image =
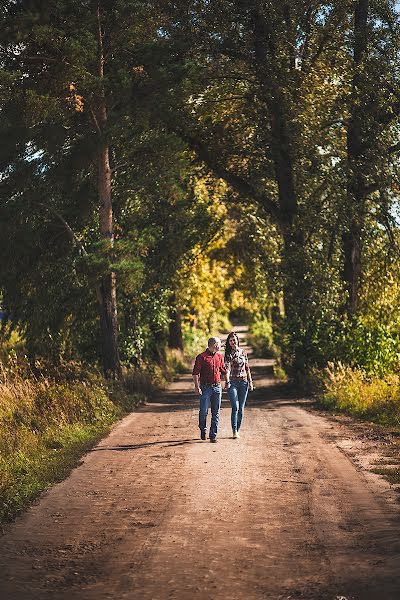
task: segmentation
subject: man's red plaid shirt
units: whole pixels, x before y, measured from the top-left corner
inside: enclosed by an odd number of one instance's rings
[[[196,358],[193,370],[191,375],[200,375],[200,384],[217,384],[221,382],[221,372],[224,376],[226,373],[223,356],[219,352],[213,353],[208,349],[206,351],[198,355]]]

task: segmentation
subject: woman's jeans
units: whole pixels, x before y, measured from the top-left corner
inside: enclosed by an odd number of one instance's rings
[[[221,384],[214,384],[210,385],[201,385],[202,394],[200,396],[199,425],[201,432],[206,432],[206,421],[210,405],[211,403],[211,422],[209,436],[210,439],[217,437],[220,412],[222,393]]]
[[[228,396],[232,407],[231,418],[232,432],[239,431],[243,420],[243,414],[246,401],[248,393],[249,386],[248,381],[242,380],[234,380],[230,382],[230,386],[228,389]]]

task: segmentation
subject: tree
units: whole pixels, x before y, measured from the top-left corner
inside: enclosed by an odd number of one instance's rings
[[[59,179],[62,168],[69,167],[71,185],[93,186],[97,193],[98,229],[101,253],[109,256],[110,261],[103,261],[104,269],[95,285],[95,292],[98,300],[101,330],[103,370],[107,377],[119,377],[121,373],[119,353],[116,285],[116,272],[111,268],[114,240],[112,189],[112,176],[118,160],[118,134],[123,119],[129,111],[127,102],[135,75],[135,66],[129,58],[130,47],[135,37],[152,34],[151,14],[144,17],[144,6],[134,1],[115,2],[112,7],[102,2],[38,2],[19,1],[10,5],[5,17],[5,39],[3,47],[3,59],[10,77],[10,85],[20,102],[19,107],[25,117],[24,139],[20,141],[20,160],[27,148],[34,147],[33,160],[39,155],[43,176],[49,181],[52,172]],[[10,132],[15,125],[15,113],[7,126]],[[63,190],[62,196],[68,198],[71,190]],[[56,207],[49,205],[49,212],[55,215]],[[11,170],[20,167],[13,161]],[[10,96],[9,105],[16,100]]]
[[[170,20],[174,23],[165,35],[175,52],[179,49],[178,61],[187,67],[180,70],[181,78],[170,97],[173,113],[163,101],[164,117],[169,126],[180,135],[217,176],[226,180],[244,201],[259,204],[282,236],[284,295],[288,329],[293,337],[293,364],[296,370],[302,370],[309,342],[306,338],[312,312],[312,268],[307,251],[307,200],[320,185],[315,176],[326,161],[320,150],[326,143],[327,133],[320,130],[320,120],[316,123],[317,129],[310,130],[305,116],[309,107],[306,103],[310,98],[303,92],[324,52],[331,51],[334,28],[340,28],[346,16],[347,3],[341,3],[333,8],[320,2],[312,12],[302,2],[277,4],[254,2],[250,4],[221,2],[213,2],[201,13],[180,14],[178,6]],[[302,178],[302,171],[307,163],[314,165],[313,180]],[[330,94],[339,95],[332,82],[325,90],[325,98]],[[166,67],[164,60],[158,65],[161,76]],[[155,70],[154,61],[147,68]],[[334,41],[340,46],[341,39]]]
[[[362,274],[363,241],[366,235],[365,229],[367,216],[371,208],[371,199],[381,190],[381,197],[375,198],[372,202],[379,205],[385,195],[384,190],[390,188],[390,154],[397,135],[396,130],[390,128],[397,117],[400,106],[395,94],[392,99],[393,58],[398,48],[398,26],[395,13],[391,2],[376,3],[365,0],[360,0],[354,4],[352,46],[352,79],[347,130],[347,212],[348,218],[343,231],[343,249],[344,257],[343,276],[348,294],[346,312],[352,318],[357,312]]]
[[[364,85],[365,7],[362,2],[275,2],[230,3],[220,0],[200,7],[191,4],[189,9],[174,5],[169,12],[169,25],[164,26],[165,43],[171,50],[169,58],[152,56],[144,66],[162,89],[163,97],[161,104],[165,122],[184,139],[216,176],[223,178],[244,202],[256,203],[263,209],[282,238],[282,278],[286,317],[287,364],[300,374],[308,364],[325,360],[322,330],[340,320],[344,286],[353,297],[349,282],[359,280],[360,270],[354,228],[361,227],[363,209],[373,190],[387,186],[377,174],[382,161],[370,159],[388,143],[394,145],[389,131],[382,126],[389,114],[396,114],[396,104],[373,89],[371,78]],[[374,36],[371,40],[373,77],[393,76],[394,60],[376,58],[380,52],[396,47],[396,34],[392,32],[390,44],[385,44],[377,4],[374,10]],[[356,58],[361,68],[351,69],[353,60],[348,42],[351,36],[351,17],[357,4]],[[393,9],[388,1],[380,11],[380,16],[394,27]],[[339,243],[350,235],[352,247],[345,248],[345,266]],[[166,71],[174,74],[173,86],[163,87]],[[357,149],[357,135],[369,152]],[[353,274],[348,273],[351,255]],[[368,170],[361,175],[362,166]]]

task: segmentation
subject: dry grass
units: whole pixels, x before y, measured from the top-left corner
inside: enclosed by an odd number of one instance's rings
[[[0,522],[10,520],[44,489],[63,478],[76,463],[84,452],[106,433],[111,424],[139,403],[143,396],[139,393],[128,394],[122,386],[115,384],[110,388],[98,373],[79,370],[76,365],[59,373],[59,379],[42,376],[35,378],[23,360],[17,362],[12,353],[8,361],[0,363]]]
[[[384,476],[391,484],[400,484],[400,465],[395,467],[375,467],[370,470],[377,474]]]
[[[107,383],[99,373],[72,362],[61,365],[54,371],[38,376],[32,372],[28,362],[21,353],[19,358],[14,350],[0,348],[0,523],[12,519],[42,491],[55,482],[64,478],[84,453],[106,434],[111,424],[133,409],[141,402],[163,386],[179,372],[185,372],[188,366],[182,353],[178,351],[168,351],[166,365],[148,365],[125,374],[124,383]]]
[[[365,374],[362,370],[351,368],[340,363],[328,365],[326,369],[313,373],[313,380],[317,387],[320,400],[324,407],[333,410],[347,413],[363,419],[389,426],[399,428],[400,424],[400,378],[396,375],[392,375],[382,378]]]

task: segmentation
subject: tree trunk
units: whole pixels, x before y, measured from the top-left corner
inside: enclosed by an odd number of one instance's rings
[[[276,46],[274,36],[273,27],[261,9],[256,8],[253,13],[254,50],[257,67],[257,75],[260,85],[260,98],[267,108],[270,125],[271,137],[271,148],[279,194],[279,199],[281,228],[287,229],[293,227],[293,220],[297,212],[297,198],[296,194],[292,152],[292,138],[288,123],[288,118],[282,86],[280,79],[280,66],[276,58]]]
[[[342,276],[348,295],[344,311],[351,317],[356,313],[362,272],[362,233],[365,217],[365,201],[366,197],[364,171],[365,166],[363,161],[364,139],[367,125],[365,121],[368,117],[365,113],[361,100],[363,93],[363,79],[362,66],[367,51],[368,39],[368,31],[367,27],[369,6],[369,0],[359,0],[355,6],[354,21],[354,48],[353,52],[354,72],[352,86],[352,104],[347,133],[347,148],[348,170],[347,196],[350,219],[342,237],[344,260]]]
[[[307,260],[304,249],[304,235],[297,219],[298,207],[293,156],[293,132],[290,125],[290,117],[283,92],[285,82],[281,81],[281,68],[278,60],[273,26],[261,8],[257,7],[253,13],[254,50],[257,67],[257,75],[260,85],[260,100],[264,103],[270,126],[271,142],[271,149],[279,197],[279,212],[277,221],[284,243],[282,271],[285,314],[285,329],[290,340],[288,348],[284,352],[283,360],[295,378],[302,377],[308,358],[309,345],[308,338],[308,317],[310,313],[310,278],[307,278]]]
[[[106,378],[115,379],[121,377],[121,368],[118,347],[118,328],[116,282],[116,276],[115,272],[109,272],[102,277],[99,288],[99,295],[101,330],[103,370]],[[96,121],[101,147],[98,157],[98,188],[100,223],[100,238],[106,240],[111,248],[114,243],[111,176],[109,157],[109,148],[103,138],[105,129],[107,125],[107,110],[104,89],[98,99]],[[104,65],[103,36],[100,15],[100,5],[97,8],[98,70],[99,79],[104,79]]]
[[[169,348],[178,349],[183,351],[183,339],[182,332],[181,311],[180,307],[176,306],[176,302],[175,295],[173,295],[170,300],[170,307],[169,314],[170,318],[168,344]]]
[[[350,317],[354,315],[357,308],[357,303],[362,269],[361,266],[361,256],[362,252],[361,243],[361,226],[353,219],[349,229],[343,233],[342,240],[344,257],[343,274],[343,279],[346,285],[348,296],[346,308],[346,312]]]

